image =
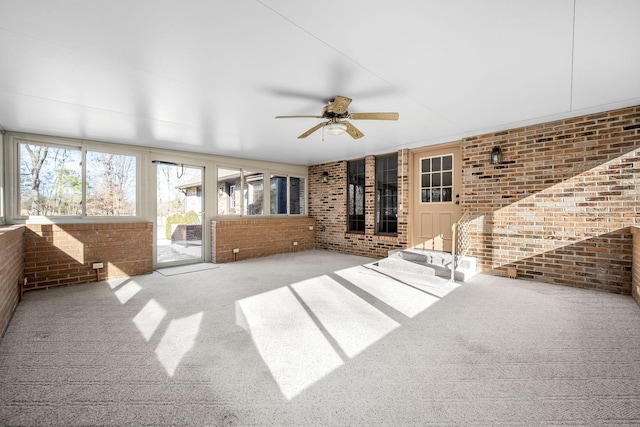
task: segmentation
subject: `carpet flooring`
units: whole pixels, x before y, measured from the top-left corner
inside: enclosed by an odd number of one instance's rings
[[[640,426],[640,307],[628,296],[480,275],[468,283],[397,281],[366,266],[372,259],[315,250],[219,265],[219,268],[166,277],[158,273],[121,280],[26,293],[0,344],[0,426],[61,426],[92,425],[303,426],[501,425],[506,426]]]

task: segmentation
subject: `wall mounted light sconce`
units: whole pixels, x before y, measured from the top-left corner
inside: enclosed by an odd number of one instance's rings
[[[328,183],[328,175],[329,175],[327,171],[324,171],[322,174],[322,183]]]
[[[490,164],[494,165],[498,165],[502,163],[502,149],[498,146],[494,146],[490,154]]]

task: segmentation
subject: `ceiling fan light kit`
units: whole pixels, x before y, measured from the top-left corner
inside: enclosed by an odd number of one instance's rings
[[[326,133],[332,135],[340,135],[346,132],[347,128],[346,124],[338,122],[334,123],[330,123],[326,125],[325,130]]]
[[[323,107],[321,115],[317,116],[310,115],[288,116],[276,116],[276,118],[310,118],[327,119],[327,121],[318,124],[308,130],[299,136],[298,139],[305,138],[322,127],[328,135],[340,135],[346,132],[354,139],[359,139],[365,135],[346,119],[355,120],[398,120],[399,116],[397,112],[356,113],[348,113],[347,108],[353,99],[341,96],[336,96],[329,100],[327,105]]]

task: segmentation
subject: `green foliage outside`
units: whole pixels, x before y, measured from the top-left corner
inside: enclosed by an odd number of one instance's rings
[[[167,218],[166,229],[166,238],[171,239],[172,224],[199,224],[200,220],[196,212],[191,210],[184,214],[177,214],[171,215]]]

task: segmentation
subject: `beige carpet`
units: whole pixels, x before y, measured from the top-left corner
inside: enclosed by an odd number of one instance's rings
[[[27,293],[0,344],[0,425],[131,425],[208,425],[372,426],[431,425],[640,425],[640,309],[631,297],[479,275],[471,283],[455,284],[436,279],[422,283],[403,284],[362,266],[372,260],[317,250],[221,265],[216,269],[166,277],[156,273],[119,282],[93,284]]]

